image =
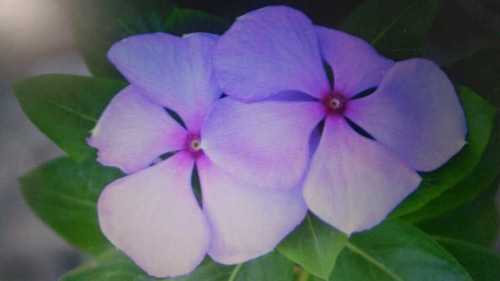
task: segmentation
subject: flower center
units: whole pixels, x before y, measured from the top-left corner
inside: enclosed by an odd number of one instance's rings
[[[327,113],[330,114],[334,115],[343,114],[346,108],[348,101],[342,94],[335,92],[332,94],[330,94],[324,98],[322,102],[324,106]]]
[[[203,152],[201,144],[201,139],[199,135],[200,134],[189,134],[187,137],[186,141],[185,148],[194,158],[198,158],[199,156],[203,154]]]
[[[190,146],[192,150],[197,151],[201,150],[201,140],[199,139],[193,139],[191,142]]]

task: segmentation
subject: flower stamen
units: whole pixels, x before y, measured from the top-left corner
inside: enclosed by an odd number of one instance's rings
[[[193,139],[190,146],[192,150],[197,151],[201,150],[201,140],[199,139]]]
[[[199,135],[200,134],[189,134],[187,137],[185,146],[185,150],[189,152],[194,158],[198,158],[199,156],[203,154],[201,139]]]
[[[336,93],[331,94],[327,96],[323,99],[323,104],[325,107],[325,111],[329,114],[334,115],[338,115],[343,114],[346,108],[348,100],[346,99],[344,95],[334,92]]]

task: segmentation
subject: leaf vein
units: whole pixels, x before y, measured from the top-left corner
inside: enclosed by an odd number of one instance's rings
[[[56,103],[56,102],[49,101],[47,102],[53,105],[62,110],[75,115],[85,120],[90,122],[95,123],[97,122],[97,119],[93,117],[88,115],[81,112],[79,112],[67,106]]]
[[[405,8],[393,21],[376,35],[374,39],[371,40],[371,44],[374,45],[376,45],[379,40],[399,21],[406,12],[418,4],[419,1],[414,1],[414,2]]]
[[[393,272],[384,265],[371,256],[367,253],[354,245],[351,243],[347,243],[347,247],[349,250],[365,259],[383,272],[393,279],[397,281],[404,281],[403,278],[402,278]]]

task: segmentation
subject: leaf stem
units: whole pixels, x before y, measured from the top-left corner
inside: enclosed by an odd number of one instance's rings
[[[309,278],[310,274],[306,271],[302,269],[301,270],[301,271],[298,276],[297,281],[307,281]]]
[[[237,276],[241,268],[242,264],[241,263],[239,264],[235,267],[231,273],[230,277],[229,277],[228,281],[234,281],[236,280],[236,276]]]

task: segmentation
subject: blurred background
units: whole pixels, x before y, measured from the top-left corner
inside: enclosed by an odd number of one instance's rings
[[[17,178],[29,170],[46,161],[63,154],[60,150],[31,124],[20,108],[11,90],[11,81],[42,73],[72,73],[86,75],[88,72],[78,52],[74,49],[70,23],[66,13],[52,0],[0,0],[0,209],[0,281],[56,281],[61,273],[77,265],[80,260],[79,254],[59,238],[34,215],[23,201],[19,188]]]
[[[22,199],[17,178],[38,165],[63,153],[34,127],[24,115],[11,91],[11,83],[18,79],[44,73],[70,73],[84,75],[89,73],[76,47],[71,28],[72,16],[57,0],[0,0],[0,281],[54,281],[64,272],[78,264],[81,258],[77,252],[56,236],[53,232],[34,216]],[[496,0],[475,1],[471,0],[459,0],[457,1],[446,1],[439,17],[429,43],[432,47],[428,56],[445,64],[453,62],[458,55],[472,54],[485,47],[494,55],[488,57],[500,60],[500,53],[491,50],[500,46],[500,1]],[[334,5],[335,9],[327,9],[317,1],[290,1],[310,15],[314,15],[313,20],[318,23],[338,24],[359,1],[337,1],[339,5]],[[283,1],[238,1],[240,9],[231,9],[231,1],[189,1],[180,1],[182,6],[202,9],[228,17],[232,17],[251,9],[270,3],[279,3]],[[455,71],[459,79],[469,74],[465,72]],[[440,36],[443,31],[449,36],[444,39]],[[222,10],[218,8],[223,2],[226,8]],[[498,94],[491,98],[499,100]]]

